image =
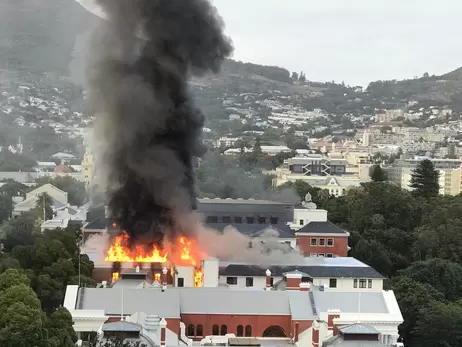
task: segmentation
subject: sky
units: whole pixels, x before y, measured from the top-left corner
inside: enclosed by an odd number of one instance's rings
[[[303,71],[309,81],[343,81],[347,84],[366,86],[370,81],[411,78],[423,75],[426,71],[431,75],[443,74],[462,66],[462,1],[457,0],[242,0],[212,0],[226,23],[226,33],[233,39],[235,50],[233,58],[243,61],[284,67],[291,71]]]

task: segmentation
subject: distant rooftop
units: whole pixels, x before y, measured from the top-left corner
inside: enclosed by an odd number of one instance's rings
[[[247,199],[243,199],[239,198],[237,199],[225,198],[227,199],[215,198],[211,199],[207,198],[201,198],[203,199],[199,199],[199,203],[210,204],[224,203],[225,204],[260,204],[281,205],[290,205],[290,204],[274,201],[265,200]]]

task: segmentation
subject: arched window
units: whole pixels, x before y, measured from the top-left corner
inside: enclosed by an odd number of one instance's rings
[[[247,337],[251,337],[252,335],[252,327],[250,325],[246,325],[245,330],[245,336]]]
[[[222,336],[227,334],[227,325],[221,325],[221,328],[220,335],[222,335]]]
[[[237,335],[238,337],[242,337],[243,335],[244,330],[243,325],[238,325],[237,328]]]
[[[283,328],[279,326],[269,326],[263,333],[263,337],[287,337],[287,336]]]
[[[202,337],[203,335],[203,325],[199,324],[200,325],[197,325],[196,333],[197,335],[195,336]]]
[[[219,335],[219,326],[217,325],[213,325],[212,330],[212,335],[216,336]]]
[[[195,335],[195,326],[193,324],[189,324],[188,327],[187,332],[187,336],[192,337],[196,336]]]

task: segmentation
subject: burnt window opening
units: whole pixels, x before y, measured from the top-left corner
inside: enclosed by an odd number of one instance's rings
[[[258,219],[258,223],[261,224],[266,224],[266,218],[264,217],[259,217]]]
[[[218,217],[216,216],[207,216],[206,221],[206,223],[218,223]]]
[[[226,223],[230,224],[231,222],[231,217],[229,216],[223,216],[222,219],[222,223]]]
[[[270,277],[270,286],[272,287],[274,284],[274,278],[272,277]]]
[[[276,217],[271,217],[270,220],[270,224],[274,225],[278,224],[278,218]]]
[[[331,278],[329,281],[329,288],[337,288],[337,279],[335,278]]]
[[[242,217],[237,216],[235,217],[234,218],[234,223],[238,224],[242,224]]]
[[[247,217],[246,218],[246,223],[249,224],[254,224],[254,217],[249,216]]]
[[[250,325],[246,325],[245,330],[245,336],[247,337],[251,337],[252,335],[252,327]]]
[[[177,287],[184,287],[184,278],[179,277],[177,280]]]
[[[237,277],[227,277],[227,279],[226,280],[228,285],[237,285]]]
[[[216,335],[215,336],[219,335],[219,326],[215,324],[214,326],[213,324],[212,331],[212,335]]]
[[[244,328],[243,325],[238,325],[237,328],[237,334],[235,334],[239,337],[243,337],[244,332]]]
[[[246,277],[246,287],[253,287],[254,282],[254,278],[252,277]]]
[[[195,326],[193,324],[189,324],[188,327],[187,332],[187,336],[191,337],[195,337]]]
[[[220,334],[221,335],[223,336],[227,334],[227,325],[221,325]]]
[[[197,324],[196,331],[196,336],[200,337],[204,336],[203,333],[203,326],[204,325],[200,324],[198,326]]]

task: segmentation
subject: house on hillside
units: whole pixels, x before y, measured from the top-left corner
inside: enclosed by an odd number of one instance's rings
[[[35,208],[40,195],[45,193],[51,197],[52,201],[52,208],[54,212],[55,212],[67,206],[70,207],[68,201],[68,193],[65,192],[56,187],[51,184],[45,184],[27,193],[26,197],[23,201],[17,202],[14,206],[12,216],[17,216],[22,213],[27,212]]]

